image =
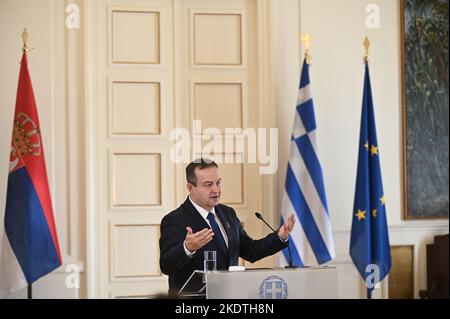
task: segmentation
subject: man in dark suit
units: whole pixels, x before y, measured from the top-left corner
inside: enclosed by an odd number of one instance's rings
[[[161,222],[160,253],[160,266],[163,273],[169,276],[169,293],[178,292],[187,280],[195,270],[203,270],[204,251],[217,251],[217,270],[227,270],[229,266],[238,265],[238,258],[241,257],[247,261],[254,262],[277,252],[286,247],[289,234],[292,230],[295,222],[294,214],[290,215],[278,230],[259,240],[255,240],[249,237],[242,227],[238,218],[233,208],[219,204],[221,192],[221,179],[216,163],[206,159],[198,159],[188,165],[186,171],[187,187],[190,195],[180,207],[166,215]],[[199,277],[190,287],[191,291],[197,291],[203,286]]]

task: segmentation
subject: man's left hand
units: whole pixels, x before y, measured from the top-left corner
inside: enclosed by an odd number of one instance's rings
[[[284,223],[280,228],[278,231],[278,235],[281,239],[286,240],[287,240],[289,235],[293,228],[295,223],[295,216],[294,214],[290,214],[286,219]]]

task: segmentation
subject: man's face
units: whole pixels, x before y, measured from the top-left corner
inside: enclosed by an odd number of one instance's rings
[[[197,181],[197,185],[195,186],[189,183],[187,185],[191,198],[195,203],[209,211],[211,211],[213,207],[219,204],[221,192],[221,185],[220,187],[221,179],[218,170],[215,166],[211,166],[203,169],[197,167],[194,171],[196,176]]]

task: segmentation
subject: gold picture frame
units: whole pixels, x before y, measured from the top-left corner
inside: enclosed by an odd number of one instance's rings
[[[400,0],[402,85],[403,179],[403,190],[404,218],[408,220],[419,219],[448,219],[449,214],[448,161],[448,116],[449,112],[448,93],[448,0]]]

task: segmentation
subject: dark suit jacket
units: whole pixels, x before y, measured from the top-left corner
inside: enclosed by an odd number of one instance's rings
[[[183,245],[187,233],[186,228],[187,226],[191,227],[194,233],[209,227],[209,226],[192,204],[188,197],[185,202],[177,209],[171,212],[164,217],[161,223],[160,252],[160,266],[163,273],[169,276],[169,291],[173,293],[179,291],[194,270],[203,270],[204,250],[213,250],[217,251],[217,270],[227,270],[229,266],[238,265],[238,258],[241,257],[247,261],[254,262],[258,260],[271,255],[288,246],[286,243],[282,242],[276,233],[272,233],[260,240],[254,240],[248,236],[242,227],[238,218],[234,210],[230,207],[220,204],[215,207],[216,216],[220,219],[228,237],[228,252],[222,251],[216,243],[214,239],[196,252],[192,257],[188,257],[185,252]],[[191,288],[198,290],[202,286],[199,279]]]

